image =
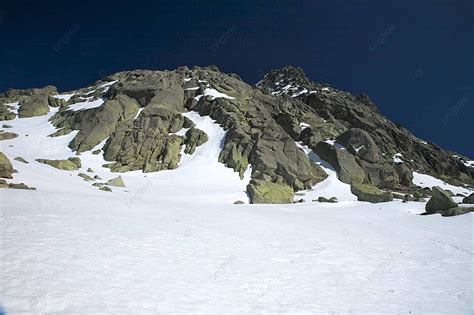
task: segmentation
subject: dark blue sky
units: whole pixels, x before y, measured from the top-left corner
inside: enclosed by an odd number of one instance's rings
[[[0,89],[37,87],[52,84],[63,90],[80,88],[112,72],[141,68],[152,69],[173,69],[181,65],[217,65],[222,71],[238,73],[246,82],[255,83],[269,70],[289,64],[301,66],[311,80],[327,82],[339,89],[370,95],[387,117],[412,131],[415,135],[442,146],[474,157],[473,125],[474,109],[474,0],[391,1],[248,1],[178,1],[171,3],[156,1],[105,1],[1,1],[0,6]]]

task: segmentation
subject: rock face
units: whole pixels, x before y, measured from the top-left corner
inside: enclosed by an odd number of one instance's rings
[[[357,158],[353,155],[345,148],[325,142],[319,142],[314,148],[314,152],[318,154],[321,158],[327,161],[336,169],[339,179],[343,182],[348,184],[355,183],[362,183],[366,176],[364,171],[358,162]]]
[[[1,152],[0,153],[0,178],[12,178],[12,174],[14,171],[13,167],[11,163],[7,157]]]
[[[300,68],[286,67],[269,72],[257,85],[266,93],[283,96],[293,100],[297,99],[309,107],[305,112],[313,112],[325,120],[324,128],[308,120],[303,120],[304,115],[298,120],[308,124],[310,129],[319,132],[325,140],[339,138],[340,143],[344,143],[352,155],[359,157],[363,162],[366,174],[377,175],[374,180],[366,180],[377,187],[397,188],[407,185],[406,172],[401,178],[399,173],[393,169],[396,163],[391,159],[394,154],[400,154],[404,157],[403,162],[410,170],[416,169],[424,173],[430,174],[456,185],[463,183],[473,185],[474,172],[470,172],[468,168],[458,161],[457,154],[443,150],[436,145],[422,141],[414,136],[407,130],[383,117],[371,99],[366,95],[355,95],[335,89],[327,84],[311,82]],[[365,144],[371,144],[367,152],[361,147]],[[380,159],[377,159],[377,150]]]
[[[451,197],[449,193],[437,186],[432,188],[433,195],[426,205],[425,208],[427,214],[432,214],[444,211],[452,208],[456,208],[458,205]]]
[[[392,201],[393,199],[393,194],[390,192],[383,191],[375,187],[370,185],[357,183],[353,183],[351,186],[351,192],[356,195],[359,201],[366,201],[372,203],[378,203]]]
[[[280,183],[275,183],[267,181],[259,180],[253,180],[248,184],[247,190],[249,193],[251,202],[255,204],[277,204],[292,203],[294,194],[293,190],[288,186],[284,184]]]
[[[336,138],[336,142],[342,145],[348,149],[350,153],[359,158],[368,162],[375,163],[380,160],[379,154],[379,150],[377,146],[372,138],[367,131],[357,128],[351,128]]]

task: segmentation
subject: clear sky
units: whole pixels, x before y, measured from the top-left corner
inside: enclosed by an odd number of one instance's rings
[[[339,89],[370,95],[387,117],[407,128],[419,137],[474,158],[474,0],[388,1],[355,0],[349,1],[93,1],[16,1],[0,2],[0,89],[37,87],[51,84],[63,91],[82,87],[110,73],[140,68],[149,69],[173,69],[181,65],[217,65],[222,71],[238,73],[248,83],[256,83],[268,70],[289,64],[301,66],[311,80],[329,83]]]

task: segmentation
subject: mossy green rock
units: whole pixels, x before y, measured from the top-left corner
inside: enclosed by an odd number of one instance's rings
[[[20,107],[18,113],[18,117],[23,118],[32,117],[45,115],[49,113],[48,95],[44,94],[37,94],[39,95],[34,95],[20,102]]]
[[[374,186],[366,184],[354,183],[351,186],[351,192],[356,195],[359,201],[364,201],[372,203],[388,202],[393,200],[393,194],[390,192],[383,191]]]
[[[0,120],[11,120],[15,119],[17,115],[13,112],[9,110],[11,109],[9,107],[5,105],[0,103]],[[8,128],[6,127],[4,125],[4,128]]]
[[[427,214],[431,214],[457,207],[458,205],[452,198],[448,191],[444,190],[436,185],[432,190],[433,195],[427,203],[425,209]]]
[[[14,160],[27,164],[30,163],[24,159],[25,158],[19,157],[15,157]]]
[[[121,176],[119,176],[106,182],[106,185],[118,187],[125,187],[125,184]]]
[[[13,167],[9,159],[1,152],[0,153],[0,178],[12,178],[12,174],[14,171]]]
[[[0,141],[4,140],[8,140],[13,139],[19,136],[18,135],[18,134],[11,132],[0,132]]]
[[[82,164],[81,165],[81,161],[79,157],[71,157],[67,159],[77,165],[78,168],[81,168]]]
[[[10,183],[9,185],[8,183],[8,187],[12,189],[16,189],[31,190],[36,190],[36,188],[34,187],[30,187],[23,183]]]
[[[103,191],[112,192],[112,189],[110,187],[104,186],[102,187],[100,187],[99,190]]]
[[[94,178],[93,178],[88,175],[83,173],[79,173],[78,176],[82,178],[86,181],[94,181]]]
[[[71,171],[79,169],[80,165],[77,164],[77,161],[70,160],[75,158],[69,158],[71,159],[63,160],[58,160],[40,159],[36,159],[37,162],[45,164],[61,170],[66,170]]]
[[[294,193],[293,189],[287,185],[283,183],[276,183],[268,181],[258,180],[251,180],[247,188],[250,197],[251,203],[256,204],[280,204],[293,203]]]
[[[50,137],[57,137],[66,135],[72,132],[72,130],[68,128],[64,127],[66,128],[61,128],[56,131],[53,133],[48,136]]]

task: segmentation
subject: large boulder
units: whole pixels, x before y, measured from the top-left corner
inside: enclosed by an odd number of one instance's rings
[[[467,197],[464,198],[462,202],[465,204],[474,204],[474,193],[471,194]]]
[[[1,152],[0,153],[0,177],[3,178],[7,178],[11,179],[12,178],[12,174],[14,171],[13,167],[9,159]]]
[[[38,94],[27,98],[20,102],[20,107],[17,115],[21,118],[39,116],[45,115],[49,113],[49,109],[48,94]]]
[[[447,210],[453,208],[457,207],[458,205],[452,198],[448,192],[437,186],[436,186],[431,189],[433,194],[425,207],[426,214],[431,214]]]
[[[351,192],[356,195],[359,201],[366,201],[371,203],[375,203],[388,202],[393,200],[393,194],[390,192],[383,191],[371,185],[356,183],[351,184]]]
[[[347,148],[349,152],[363,160],[373,163],[380,161],[379,150],[376,144],[373,139],[368,132],[359,128],[351,128],[336,138],[336,142],[342,145]]]
[[[394,166],[388,163],[372,163],[364,161],[359,161],[366,175],[366,182],[374,186],[381,188],[393,188],[398,182],[398,176],[394,167]]]
[[[261,180],[251,180],[247,188],[250,197],[251,203],[258,204],[279,204],[292,203],[294,195],[293,189],[287,185],[283,183],[277,183]]]
[[[366,176],[364,171],[361,166],[357,162],[355,156],[351,154],[348,150],[336,144],[334,145],[330,143],[324,142],[320,142],[313,148],[314,152],[320,156],[324,160],[330,163],[335,169],[337,173],[339,179],[343,182],[348,184],[357,183],[362,183]]]

